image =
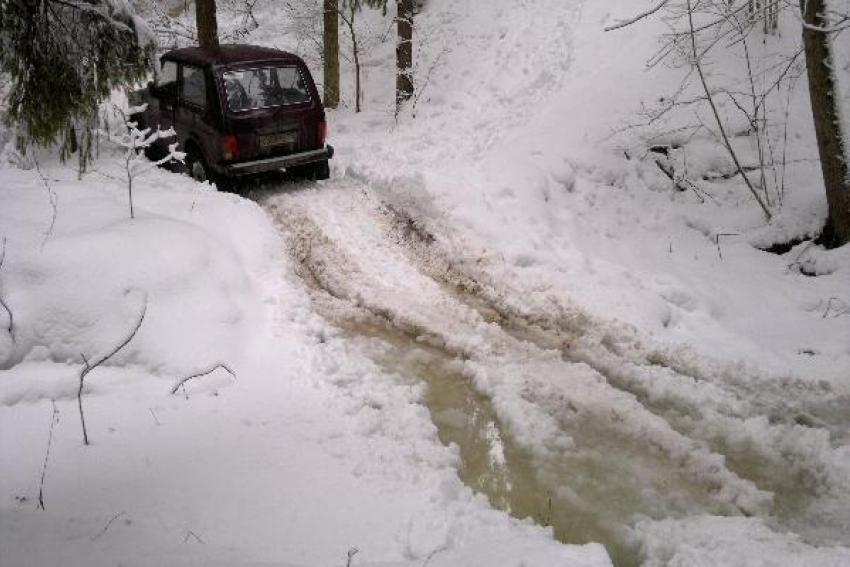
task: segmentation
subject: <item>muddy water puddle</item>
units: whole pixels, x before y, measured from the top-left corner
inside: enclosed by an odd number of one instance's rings
[[[442,444],[457,446],[460,458],[458,473],[461,480],[474,491],[487,497],[491,505],[519,519],[530,519],[539,525],[551,527],[557,540],[569,544],[602,543],[617,567],[639,566],[639,542],[631,536],[631,522],[639,517],[665,517],[708,504],[698,501],[700,489],[689,485],[661,463],[629,449],[624,441],[590,446],[599,436],[585,428],[586,443],[571,454],[558,459],[537,456],[514,440],[509,428],[502,423],[491,400],[476,389],[472,380],[464,370],[464,363],[440,350],[382,326],[357,321],[340,324],[352,340],[368,343],[363,350],[389,374],[406,384],[423,383],[427,386],[423,404],[428,408]]]
[[[806,450],[775,439],[769,441],[747,436],[744,421],[764,419],[787,432],[804,427],[828,434],[832,448],[845,445],[850,434],[850,414],[847,409],[850,398],[846,394],[835,396],[826,384],[788,384],[765,382],[718,384],[714,385],[747,401],[751,408],[749,415],[725,415],[701,416],[701,409],[684,400],[673,399],[638,385],[626,376],[628,369],[603,361],[607,358],[580,348],[577,352],[569,347],[569,337],[505,313],[490,302],[456,285],[440,282],[446,293],[479,313],[485,320],[498,324],[503,331],[518,340],[560,352],[564,362],[586,364],[601,374],[612,388],[629,393],[648,411],[662,418],[677,432],[687,438],[700,441],[712,452],[723,457],[725,466],[733,473],[773,495],[770,516],[763,517],[766,523],[780,532],[795,531],[805,543],[816,546],[845,545],[848,514],[841,513],[818,517],[818,507],[836,497],[847,500],[843,493],[832,496],[826,468],[816,460],[800,457]],[[688,497],[681,498],[668,491],[668,479],[654,474],[652,459],[644,469],[645,452],[626,447],[619,461],[628,463],[623,475],[604,467],[598,468],[600,483],[593,487],[585,486],[581,493],[588,496],[600,489],[598,496],[619,492],[614,508],[621,508],[627,517],[629,511],[646,512],[649,507],[638,502],[623,504],[636,494],[659,491],[664,492],[656,501],[673,503],[673,507],[663,505],[647,515],[654,518],[686,516],[701,512],[724,515],[736,515],[735,511],[715,509],[703,502],[698,504]],[[601,440],[600,446],[610,450],[612,438],[603,432],[594,432],[591,424],[569,427],[578,438]],[[704,381],[699,376],[681,375],[677,368],[659,364],[659,371],[670,371],[685,380]],[[629,486],[637,480],[628,473],[643,469],[640,485]],[[629,564],[634,559],[615,560],[615,565]],[[613,532],[627,537],[627,532],[614,526]],[[593,468],[588,461],[585,470]]]

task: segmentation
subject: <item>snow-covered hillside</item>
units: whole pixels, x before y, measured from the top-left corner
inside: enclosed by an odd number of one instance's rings
[[[393,112],[394,45],[390,21],[377,10],[358,14],[364,78],[364,112],[354,114],[348,89],[341,109],[329,112],[330,142],[337,148],[330,181],[314,184],[273,178],[233,196],[164,170],[148,171],[135,185],[137,219],[129,218],[119,155],[107,147],[83,179],[45,150],[21,157],[7,142],[0,168],[0,236],[5,242],[0,288],[0,404],[0,564],[9,565],[357,565],[500,566],[693,565],[850,565],[850,247],[826,251],[806,240],[777,255],[759,249],[815,234],[826,213],[803,77],[791,98],[784,202],[769,225],[739,179],[713,179],[731,168],[718,140],[703,131],[681,139],[674,132],[698,119],[688,110],[647,128],[640,111],[676,91],[683,71],[663,65],[647,69],[666,25],[653,19],[614,33],[604,27],[647,8],[650,2],[558,0],[426,1],[417,19],[416,100],[396,118]],[[304,18],[319,7],[259,0],[249,41],[300,52],[321,81],[318,51]],[[679,192],[646,150],[652,144],[671,144],[698,188]],[[79,375],[86,364],[120,345],[144,314],[138,333],[115,356],[86,376],[81,400],[92,445],[83,447],[78,404]],[[794,21],[789,21],[765,49],[794,49]],[[351,62],[343,61],[343,88],[353,85]],[[735,143],[751,159],[753,143],[743,135]],[[242,23],[222,20],[224,32]]]

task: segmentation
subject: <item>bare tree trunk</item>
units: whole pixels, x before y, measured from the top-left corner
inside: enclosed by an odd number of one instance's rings
[[[396,105],[396,113],[400,109],[401,105],[412,97],[413,93],[412,60],[412,39],[414,8],[414,0],[397,0],[397,30],[398,36],[396,52],[397,60]]]
[[[850,167],[844,139],[842,135],[836,97],[836,82],[832,70],[833,62],[829,34],[816,28],[828,28],[828,22],[824,16],[825,0],[806,0],[800,2],[804,20],[803,35],[807,66],[811,104],[828,206],[828,217],[823,236],[827,247],[837,247],[850,241]]]
[[[199,46],[204,47],[214,47],[219,45],[216,15],[216,4],[215,0],[196,0],[196,22]]]
[[[323,36],[324,56],[324,78],[323,93],[324,105],[329,108],[336,108],[339,103],[340,80],[339,63],[339,34],[338,11],[338,0],[324,0]]]
[[[362,96],[361,89],[361,68],[359,54],[359,50],[356,33],[354,25],[356,11],[356,7],[352,5],[347,17],[343,14],[342,17],[348,28],[351,36],[353,56],[355,67],[355,113],[361,112],[361,100]]]

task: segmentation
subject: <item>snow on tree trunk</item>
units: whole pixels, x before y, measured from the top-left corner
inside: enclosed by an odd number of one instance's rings
[[[812,110],[828,206],[828,217],[824,235],[828,246],[839,246],[850,241],[850,164],[848,164],[846,142],[842,135],[837,86],[834,73],[829,33],[822,31],[830,26],[825,13],[825,0],[808,0],[801,5],[804,20],[803,33]]]
[[[401,105],[412,97],[413,93],[412,60],[412,39],[414,4],[414,0],[397,0],[397,31],[398,35],[396,51],[397,67],[396,94],[396,106],[397,112]]]

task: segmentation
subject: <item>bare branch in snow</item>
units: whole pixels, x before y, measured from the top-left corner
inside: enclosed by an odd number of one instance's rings
[[[744,171],[737,154],[732,146],[708,84],[702,68],[701,55],[698,49],[696,41],[696,33],[693,19],[692,4],[691,0],[687,0],[688,14],[688,20],[690,32],[690,40],[693,56],[692,63],[696,69],[706,96],[707,101],[711,109],[725,146],[736,167],[748,188],[766,216],[767,220],[771,219],[772,215],[761,196],[754,188],[751,181]]]
[[[38,174],[47,190],[48,194],[49,203],[52,209],[52,215],[50,224],[45,234],[44,240],[42,242],[42,249],[51,235],[52,235],[58,213],[58,197],[41,169],[37,158],[34,158],[35,167]]]
[[[719,259],[723,260],[721,245],[720,243],[721,237],[734,236],[738,236],[738,233],[717,233],[715,236],[717,251],[718,249]]]
[[[1,292],[0,295],[0,304],[6,312],[8,317],[7,330],[14,344],[15,341],[14,328],[14,317],[13,313],[3,297]],[[2,246],[2,251],[0,251],[0,270],[2,270],[6,256],[6,244],[7,240],[4,236]]]
[[[58,420],[58,416],[59,412],[57,408],[54,400],[52,400],[52,404],[51,423],[46,451],[40,482],[37,509],[45,510],[43,495],[43,490],[52,444],[53,434],[55,425]]]
[[[825,310],[821,318],[835,318],[843,315],[850,314],[850,305],[838,297],[830,297]]]
[[[101,530],[101,531],[91,538],[91,541],[94,542],[107,532],[108,530],[115,521],[127,512],[122,511],[111,518],[105,525]]]
[[[173,387],[170,393],[174,394],[189,381],[198,378],[208,375],[218,369],[222,369],[229,373],[235,381],[236,375],[226,364],[218,363],[202,372],[180,379]]]
[[[89,446],[89,442],[83,408],[82,401],[82,395],[84,387],[84,381],[87,375],[96,368],[110,359],[128,345],[138,332],[145,318],[148,303],[145,295],[141,310],[135,325],[131,331],[120,344],[107,354],[101,357],[92,364],[85,355],[81,354],[84,365],[80,373],[79,380],[79,386],[77,396],[78,404],[83,434],[84,444]]]
[[[358,547],[353,547],[348,550],[347,555],[346,567],[351,567],[352,562],[354,557],[359,551]]]
[[[192,537],[198,542],[205,545],[205,542],[196,534],[193,531],[189,530],[183,540],[183,544],[187,543],[190,536]]]

